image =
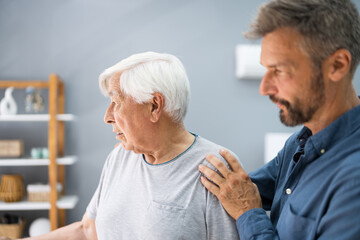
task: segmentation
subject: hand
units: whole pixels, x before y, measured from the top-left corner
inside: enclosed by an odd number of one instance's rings
[[[203,173],[206,177],[202,176],[201,179],[202,184],[212,193],[218,198],[224,208],[228,213],[231,216],[236,220],[245,212],[254,208],[261,208],[262,206],[261,198],[257,187],[251,180],[248,175],[243,169],[237,159],[226,150],[220,150],[220,153],[228,163],[231,169],[228,169],[224,163],[213,155],[207,155],[206,158],[221,174],[221,175],[209,168],[203,165],[199,165],[199,171]],[[208,179],[212,181],[211,183]]]

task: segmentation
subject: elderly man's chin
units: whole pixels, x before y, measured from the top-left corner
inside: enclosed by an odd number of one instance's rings
[[[126,143],[127,142],[125,137],[124,134],[117,134],[115,138],[119,141],[123,143],[125,142]]]
[[[123,139],[124,140],[119,140],[121,141],[117,144],[121,144],[123,148],[127,151],[133,151],[135,153],[139,153],[141,152],[137,151],[133,145],[128,143],[127,141]]]
[[[120,142],[115,145],[117,146],[122,145],[122,147],[126,150],[131,150],[129,149],[128,149],[127,142],[122,133],[121,135],[117,135],[116,138],[116,139]]]
[[[133,150],[129,148],[129,146],[125,143],[123,142],[125,141],[121,141],[120,140],[119,145],[121,144],[124,149],[128,151]]]

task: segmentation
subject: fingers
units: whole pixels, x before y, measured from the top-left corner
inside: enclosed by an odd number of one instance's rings
[[[225,163],[213,155],[207,155],[206,160],[214,166],[219,172],[219,173],[203,165],[199,165],[199,171],[209,178],[201,176],[201,181],[205,188],[216,196],[219,200],[224,208],[234,219],[238,219],[243,213],[253,208],[262,208],[261,198],[257,186],[253,183],[248,175],[241,166],[237,159],[227,150],[221,150],[220,153],[223,158],[227,161],[231,169],[228,169]]]
[[[220,191],[219,187],[209,181],[206,177],[202,176],[201,177],[201,182],[204,186],[207,189],[216,196],[218,196],[218,195]]]
[[[206,156],[206,160],[210,163],[219,171],[222,176],[220,176],[214,171],[208,168],[205,172],[202,172],[212,181],[213,181],[218,185],[219,185],[228,180],[231,178],[230,181],[232,180],[232,176],[236,176],[240,179],[245,181],[249,180],[249,177],[238,161],[228,150],[222,149],[220,151],[221,156],[227,161],[231,169],[228,168],[223,161],[213,155],[209,154]]]
[[[225,177],[230,173],[230,171],[224,163],[219,159],[213,155],[209,154],[206,156],[206,160],[210,163]]]
[[[205,175],[206,177],[219,186],[224,180],[220,175],[213,170],[209,168],[204,165],[200,164],[199,167],[199,171]]]
[[[221,156],[227,161],[229,165],[232,170],[232,171],[236,172],[240,171],[244,171],[237,159],[227,150],[225,149],[221,149],[220,152]]]

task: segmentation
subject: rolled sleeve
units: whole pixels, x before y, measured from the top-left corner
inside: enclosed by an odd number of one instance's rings
[[[250,239],[279,239],[276,235],[273,227],[271,222],[264,209],[259,208],[255,208],[246,212],[237,219],[236,224],[237,228],[240,238],[245,240]]]

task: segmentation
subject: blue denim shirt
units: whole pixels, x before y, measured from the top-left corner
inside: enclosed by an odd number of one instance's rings
[[[236,224],[241,239],[327,239],[360,239],[360,105],[347,112],[314,136],[309,129],[304,127],[288,139],[284,147],[272,161],[250,174],[251,179],[258,187],[262,197],[263,209],[258,208],[247,211],[237,219]],[[270,219],[264,210],[271,210]]]

